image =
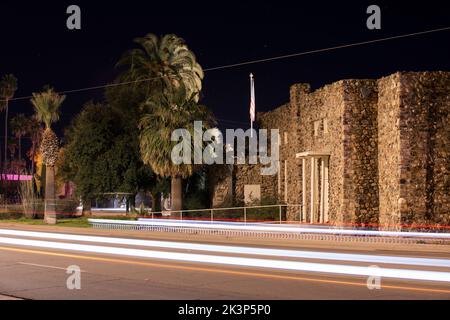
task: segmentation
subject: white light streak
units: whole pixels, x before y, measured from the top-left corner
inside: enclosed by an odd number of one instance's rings
[[[186,250],[215,252],[237,254],[242,254],[281,257],[299,258],[342,261],[393,264],[426,266],[450,268],[450,259],[444,259],[425,258],[411,257],[403,257],[376,255],[323,252],[277,249],[236,246],[231,246],[204,244],[180,242],[131,239],[107,237],[65,234],[25,231],[18,230],[0,229],[0,235],[17,236],[52,239],[59,240],[76,241],[113,244],[136,246],[151,247]]]
[[[373,276],[372,271],[369,267],[331,264],[311,263],[304,262],[249,258],[211,255],[205,255],[174,252],[154,251],[135,249],[77,244],[10,238],[0,237],[0,243],[14,245],[66,250],[75,251],[138,257],[201,263],[238,266],[288,270],[347,275],[364,276]],[[450,273],[446,272],[402,269],[382,268],[377,269],[377,276],[388,278],[443,282],[450,282]]]

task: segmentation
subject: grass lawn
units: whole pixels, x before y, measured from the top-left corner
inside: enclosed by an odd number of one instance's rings
[[[51,225],[49,226],[72,227],[88,228],[92,226],[88,222],[88,217],[79,217],[75,218],[58,219],[56,225]],[[0,223],[21,223],[27,225],[41,225],[45,226],[43,219],[33,219],[21,218],[19,219],[0,219]],[[136,218],[132,216],[127,217],[101,217],[101,219],[106,219],[127,220],[136,220]]]

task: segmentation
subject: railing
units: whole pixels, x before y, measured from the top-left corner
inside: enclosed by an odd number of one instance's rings
[[[217,208],[182,210],[174,210],[154,212],[150,212],[144,215],[153,219],[157,219],[160,217],[182,220],[186,219],[197,220],[222,221],[251,222],[277,222],[280,224],[287,220],[288,209],[292,209],[293,213],[290,213],[291,221],[295,221],[302,222],[302,206],[298,204],[278,204],[276,205],[244,206],[244,207]]]
[[[34,218],[43,216],[45,211],[45,199],[27,200],[22,200],[22,203],[9,204],[5,205],[2,203],[0,203],[0,219],[23,218],[21,217],[30,218]],[[60,217],[71,217],[79,215],[82,212],[78,212],[79,201],[73,200],[62,199],[56,198],[57,199],[47,200],[55,204],[55,213]]]
[[[311,225],[283,225],[263,223],[223,222],[198,221],[186,220],[182,221],[170,219],[138,219],[140,221],[100,219],[88,219],[89,223],[96,229],[145,231],[173,233],[182,233],[194,236],[211,236],[244,237],[267,239],[331,241],[332,242],[358,242],[381,243],[420,244],[424,243],[431,244],[450,244],[450,233],[395,232],[385,231],[351,230],[339,228],[323,228],[311,227]]]

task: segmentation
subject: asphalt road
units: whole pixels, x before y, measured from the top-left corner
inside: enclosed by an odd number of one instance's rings
[[[415,252],[410,250],[382,252],[369,249],[344,250],[336,246],[332,250],[312,245],[295,248],[280,245],[242,244],[233,243],[218,247],[215,241],[192,242],[192,240],[155,242],[128,242],[138,238],[116,232],[108,238],[87,238],[83,235],[76,239],[67,239],[59,233],[43,234],[8,234],[11,230],[0,226],[0,295],[29,299],[257,299],[450,299],[450,281],[442,281],[450,276],[450,250]],[[353,274],[374,265],[386,270],[396,270],[393,277],[381,277],[381,289],[368,289],[367,284],[368,276]],[[80,289],[69,290],[67,286],[67,267],[76,265],[81,268]],[[436,278],[436,280],[416,280],[422,276]],[[281,249],[290,251],[267,251],[267,249]],[[328,254],[345,253],[351,255],[343,256]],[[385,256],[401,258],[395,261]],[[203,247],[198,245],[213,245]]]

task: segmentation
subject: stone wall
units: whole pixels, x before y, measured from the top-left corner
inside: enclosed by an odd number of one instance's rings
[[[260,127],[268,130],[275,129],[279,130],[279,169],[277,174],[271,177],[267,176],[265,180],[272,186],[272,192],[271,196],[278,199],[279,203],[296,203],[297,200],[295,191],[290,189],[291,185],[300,178],[296,165],[297,161],[295,155],[299,145],[298,130],[298,109],[296,104],[290,103],[282,106],[270,112],[262,113],[258,113],[258,122]]]
[[[329,161],[329,222],[335,223],[364,222],[376,222],[378,215],[377,160],[377,141],[376,106],[377,100],[376,83],[372,80],[344,80],[326,86],[307,95],[300,96],[298,103],[300,120],[299,125],[300,148],[298,152],[310,151],[330,154]],[[310,183],[310,177],[311,163],[306,161],[306,185],[308,190]],[[306,211],[309,216],[310,208],[310,192],[306,194]],[[318,132],[315,132],[314,123],[318,124]]]
[[[399,204],[400,184],[400,171],[399,167],[400,159],[400,124],[399,120],[400,108],[400,74],[395,74],[378,80],[378,91],[379,95],[378,102],[378,155],[379,181],[380,223],[385,224],[398,224],[400,221]]]
[[[221,207],[224,208],[233,206],[234,202],[233,185],[233,179],[232,175],[233,167],[230,165],[213,165],[208,168],[208,178],[209,189],[211,197],[211,205],[213,208],[217,208]]]
[[[377,105],[378,97],[376,81],[372,80],[347,80],[343,82],[344,94],[344,109],[342,125],[343,137],[343,181],[343,209],[338,213],[344,223],[378,223],[379,211],[378,168],[378,141],[377,118]]]
[[[304,152],[309,151],[330,153],[329,168],[329,205],[330,221],[335,221],[340,219],[340,213],[344,205],[343,189],[344,185],[343,177],[344,159],[342,142],[344,133],[342,124],[343,120],[344,106],[344,85],[342,81],[326,86],[307,95],[302,95],[297,103],[300,111],[299,135],[301,138],[300,146],[297,152]],[[306,161],[306,195],[305,210],[307,221],[310,221],[310,179],[311,165],[310,161]],[[316,137],[314,131],[314,122],[319,120],[319,127]],[[324,132],[323,121],[325,118],[328,125],[328,133]],[[301,183],[299,180],[299,188],[301,188]],[[299,172],[302,170],[300,165]]]
[[[273,198],[275,203],[302,204],[302,159],[296,159],[296,153],[309,152],[329,154],[329,222],[337,224],[346,223],[380,223],[384,224],[417,223],[450,224],[450,118],[450,72],[402,72],[377,80],[342,80],[311,92],[308,84],[296,84],[290,87],[290,102],[267,113],[258,113],[257,118],[260,128],[279,129],[280,154],[279,173],[273,176],[261,176],[259,165],[233,165],[231,185],[234,203],[242,203],[244,198],[244,185],[249,184],[260,184],[262,198]],[[307,222],[310,217],[310,161],[305,161],[306,199],[303,209]],[[292,207],[287,214],[287,220],[299,220],[299,208]]]
[[[449,129],[450,89],[450,73],[436,72],[424,72],[410,73],[398,73],[379,80],[378,84],[380,95],[378,108],[379,135],[380,201],[380,219],[383,224],[402,223],[410,224],[449,223],[449,214],[450,210],[449,201],[449,153],[450,133]]]

